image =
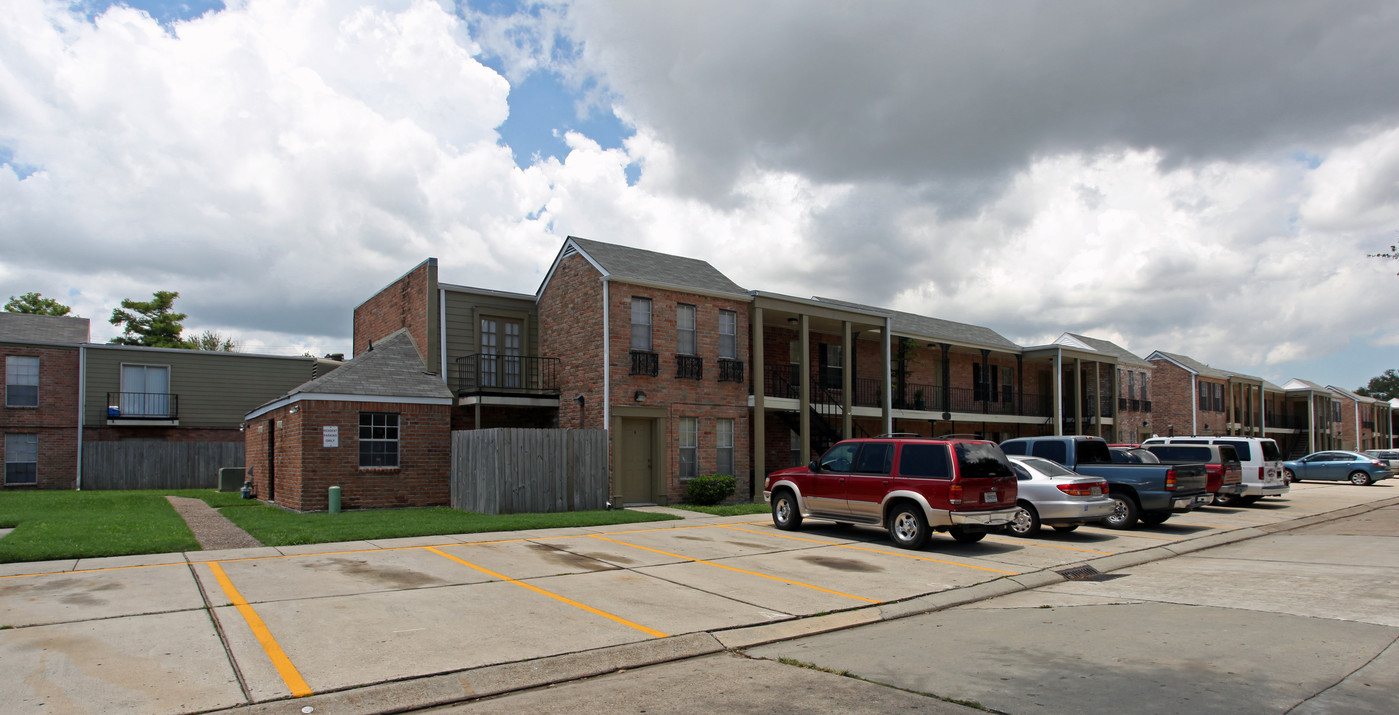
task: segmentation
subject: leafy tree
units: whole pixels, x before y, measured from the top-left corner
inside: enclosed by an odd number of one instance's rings
[[[156,291],[152,300],[143,302],[127,299],[121,301],[121,308],[114,310],[109,322],[113,325],[124,325],[124,335],[111,339],[114,344],[174,348],[191,348],[190,344],[181,338],[182,324],[187,315],[173,312],[172,304],[180,293],[169,291]]]
[[[58,302],[54,299],[42,297],[39,292],[30,292],[18,297],[12,296],[3,308],[6,312],[62,316],[66,315],[70,312],[71,308]]]
[[[238,345],[232,337],[225,337],[218,333],[210,330],[206,330],[199,336],[186,342],[190,349],[211,351],[234,352],[238,350]]]
[[[1361,395],[1384,400],[1389,400],[1399,397],[1399,373],[1394,369],[1388,369],[1384,373],[1369,380],[1368,385],[1357,389],[1356,393]]]

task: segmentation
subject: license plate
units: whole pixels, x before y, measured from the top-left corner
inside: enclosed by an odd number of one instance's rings
[[[1102,494],[1101,488],[1097,487],[1093,487],[1091,490],[1091,496],[1101,496]]]
[[[983,503],[994,503],[998,501],[997,496],[995,492],[983,492]]]

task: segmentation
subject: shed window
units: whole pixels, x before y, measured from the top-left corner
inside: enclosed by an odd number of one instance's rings
[[[394,413],[362,412],[360,416],[359,427],[359,467],[399,467],[399,415]]]

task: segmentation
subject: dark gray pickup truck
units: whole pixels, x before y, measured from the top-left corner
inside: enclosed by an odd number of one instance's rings
[[[1184,513],[1210,503],[1211,495],[1206,491],[1207,477],[1205,464],[1113,464],[1107,443],[1102,438],[1086,436],[1046,436],[1007,440],[1000,445],[1006,455],[1027,455],[1046,458],[1084,475],[1102,477],[1109,483],[1110,495],[1118,504],[1114,514],[1103,521],[1103,525],[1116,529],[1133,529],[1139,518],[1144,524],[1155,525],[1163,523],[1174,513]]]

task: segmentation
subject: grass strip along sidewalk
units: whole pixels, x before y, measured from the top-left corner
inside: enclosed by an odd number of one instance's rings
[[[13,532],[0,540],[0,563],[189,551],[201,549],[192,532],[164,497],[170,495],[202,499],[267,546],[274,546],[431,535],[631,523],[675,519],[671,516],[621,510],[531,514],[485,515],[443,508],[348,511],[337,515],[322,513],[299,514],[253,500],[243,500],[238,493],[222,493],[211,490],[146,490],[138,491],[33,491],[0,493],[0,528],[14,528]]]

